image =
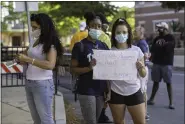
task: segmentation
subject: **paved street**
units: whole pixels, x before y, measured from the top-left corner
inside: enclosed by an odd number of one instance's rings
[[[148,120],[148,124],[184,124],[184,72],[176,71],[174,71],[173,74],[173,78],[174,96],[174,102],[176,109],[174,110],[170,110],[166,107],[168,107],[168,97],[167,93],[166,86],[165,84],[161,82],[161,84],[155,100],[155,105],[153,106],[148,106],[148,110],[151,117],[149,121]],[[74,100],[74,96],[69,89],[70,89],[69,76],[68,77],[64,77],[60,79],[60,86],[63,86],[58,89],[63,93],[65,99],[69,101],[74,107],[76,113],[81,117],[81,113],[80,109],[79,104],[77,101],[75,104]],[[127,124],[133,124],[130,116],[127,111],[126,120]],[[152,82],[150,79],[150,82],[148,84],[148,96],[150,96],[152,87]],[[110,118],[112,119],[110,110],[108,109],[107,113]]]

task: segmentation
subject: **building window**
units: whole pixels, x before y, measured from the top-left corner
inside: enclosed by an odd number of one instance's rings
[[[138,25],[144,28],[145,27],[145,23],[147,22],[143,21],[140,21],[139,20]]]
[[[171,30],[170,24],[171,25],[173,20],[174,21],[176,22],[179,21],[176,17],[176,19],[172,19],[160,20],[153,20],[153,31],[156,32],[157,30],[156,25],[162,22],[166,22],[169,26],[169,30]]]
[[[12,46],[21,46],[21,37],[19,36],[13,36],[12,39]]]

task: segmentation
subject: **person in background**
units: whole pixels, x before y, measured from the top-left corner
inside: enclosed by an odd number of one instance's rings
[[[26,95],[27,100],[31,115],[34,122],[34,124],[53,124],[55,123],[53,119],[52,110],[52,103],[54,92],[53,74],[52,71],[54,69],[56,62],[57,56],[61,55],[63,53],[63,49],[61,46],[59,38],[55,29],[55,27],[52,20],[48,15],[43,13],[38,13],[40,14],[32,14],[30,19],[31,21],[32,33],[31,33],[33,41],[30,42],[30,45],[28,49],[24,52],[26,54],[18,54],[17,59],[19,62],[28,64],[28,66],[26,72],[26,81],[25,85]]]
[[[85,124],[97,124],[99,118],[104,105],[104,94],[106,90],[107,86],[107,85],[106,81],[100,80],[93,80],[93,71],[91,61],[93,50],[94,49],[108,50],[108,49],[107,45],[99,40],[98,39],[102,32],[102,21],[100,17],[98,16],[93,12],[88,12],[83,16],[85,17],[88,31],[88,37],[75,44],[73,49],[72,52],[71,66],[71,70],[73,74],[78,75],[78,79],[77,92],[80,105],[83,117],[85,121]],[[83,51],[80,50],[83,45]]]
[[[88,36],[88,32],[86,28],[86,23],[85,22],[81,22],[79,26],[80,30],[80,32],[75,33],[71,40],[70,45],[70,50],[71,52],[73,48],[75,43],[80,42],[80,41]]]
[[[70,50],[71,52],[75,43],[80,42],[80,41],[88,36],[88,30],[86,28],[86,24],[84,21],[83,24],[82,22],[80,26],[81,28],[79,29],[83,30],[81,32],[77,32],[73,37],[71,41]],[[106,33],[102,31],[100,37],[99,35],[98,40],[100,40],[100,41],[105,43],[108,47],[110,50],[111,46],[111,42],[110,38]],[[98,16],[103,20],[102,22],[103,24],[108,23],[107,20],[104,19],[106,19],[103,14],[102,14],[98,13],[100,14],[95,15]],[[102,28],[101,30],[103,29],[103,25],[102,24]]]
[[[98,39],[103,42],[107,44],[106,45],[110,48],[109,49],[111,48],[111,44],[110,35],[108,31],[109,27],[108,23],[109,25],[109,23],[106,18],[102,13],[98,13],[97,16],[99,16],[101,18],[102,22],[102,33]]]
[[[151,75],[152,79],[154,83],[153,85],[152,92],[150,99],[148,101],[148,105],[154,105],[154,98],[159,87],[159,81],[160,83],[163,78],[163,80],[166,84],[169,98],[169,109],[175,109],[174,104],[173,106],[173,101],[172,82],[172,69],[174,56],[175,40],[174,36],[169,33],[169,27],[167,23],[166,22],[162,22],[155,26],[159,29],[158,30],[159,34],[154,40],[151,47],[151,60],[153,63],[153,65]]]
[[[102,22],[102,31],[105,32],[101,35],[100,35],[99,39],[104,40],[102,41],[107,41],[107,43],[109,47],[110,48],[111,48],[111,44],[110,40],[109,36],[110,37],[108,33],[109,25],[108,26],[109,23],[106,18],[102,13],[98,13],[97,16],[99,16],[101,18]],[[111,122],[109,118],[106,114],[106,110],[108,106],[108,103],[105,103],[104,106],[104,108],[103,108],[98,122],[101,123],[112,123],[112,120]]]
[[[148,73],[149,73],[148,70],[147,63],[149,60],[150,55],[149,54],[149,47],[144,37],[144,35],[145,31],[143,27],[139,26],[135,28],[134,35],[135,42],[134,44],[140,48],[144,55],[145,63],[146,72],[147,72],[145,77],[143,78],[141,78],[141,89],[144,96],[146,111],[146,120],[149,120],[149,116],[147,112],[147,85],[149,76]]]
[[[110,92],[108,93],[106,101],[108,101],[113,117],[114,121],[115,124],[122,124],[124,123],[124,119],[126,107],[131,115],[133,120],[134,124],[146,124],[145,115],[145,110],[144,99],[143,95],[141,91],[141,83],[140,79],[136,74],[137,80],[130,79],[126,81],[122,80],[123,81],[116,81],[114,80],[110,81]],[[113,25],[112,34],[112,38],[111,36],[112,42],[112,50],[121,51],[119,50],[128,51],[135,51],[137,54],[137,60],[135,61],[137,70],[139,75],[143,78],[146,76],[146,69],[144,65],[144,55],[140,49],[139,47],[135,46],[132,45],[132,31],[130,26],[126,20],[122,18],[118,18]],[[95,66],[97,62],[95,62],[91,65]]]
[[[101,18],[103,22],[102,27],[102,31],[110,37],[111,35],[111,33],[109,31],[109,24],[110,24],[106,18],[102,13],[98,13],[97,15]]]

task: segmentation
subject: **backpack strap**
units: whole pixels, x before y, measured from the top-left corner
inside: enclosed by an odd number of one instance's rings
[[[81,53],[84,52],[84,43],[83,45],[82,41],[80,41],[80,51]]]
[[[77,100],[77,89],[79,81],[78,82],[78,77],[76,77],[75,90],[74,92],[73,90],[74,96],[75,103]],[[80,41],[80,53],[83,53],[84,51],[84,43],[83,45],[82,41]]]

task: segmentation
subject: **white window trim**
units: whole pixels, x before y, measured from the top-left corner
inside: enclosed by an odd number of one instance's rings
[[[153,29],[154,33],[156,30],[155,29],[156,25],[155,24],[159,22],[163,22],[161,21],[166,22],[171,22],[172,20],[175,21],[179,21],[179,19],[177,18],[172,18],[174,19],[170,19],[158,20],[152,20],[153,25]]]
[[[159,2],[146,2],[143,4],[137,4],[136,3],[135,8],[143,8],[152,7],[161,6],[161,3]]]
[[[172,14],[184,13],[184,10],[180,10],[179,12],[175,13],[175,11],[159,12],[150,13],[136,14],[135,17],[140,17],[153,16],[161,15],[161,16],[165,15]]]
[[[139,25],[146,24],[146,21],[138,21],[138,23]]]

